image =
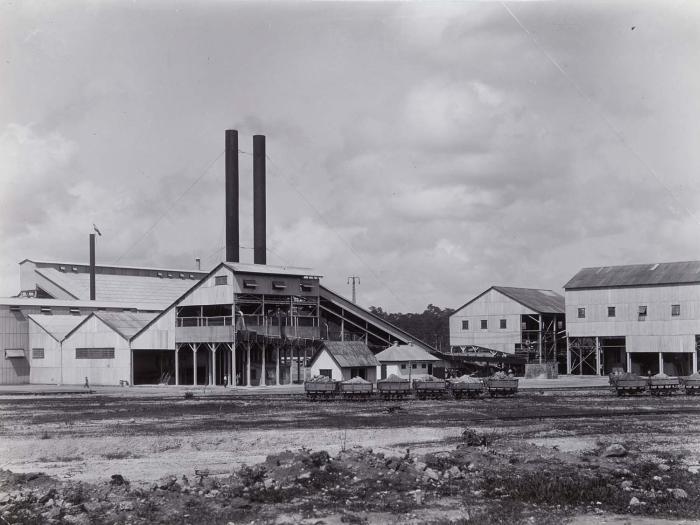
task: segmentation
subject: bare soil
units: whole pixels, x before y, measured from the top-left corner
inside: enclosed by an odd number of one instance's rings
[[[467,400],[383,402],[310,402],[300,395],[197,395],[191,400],[169,395],[73,395],[0,398],[0,508],[0,521],[11,523],[566,523],[696,523],[700,516],[700,398],[682,396],[617,398],[605,390],[572,392],[522,392],[514,398]],[[615,442],[627,450],[623,457],[604,457],[603,450]]]

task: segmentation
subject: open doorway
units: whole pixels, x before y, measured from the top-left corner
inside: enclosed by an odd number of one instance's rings
[[[600,339],[603,374],[607,375],[617,370],[621,370],[627,372],[625,337],[606,337]]]

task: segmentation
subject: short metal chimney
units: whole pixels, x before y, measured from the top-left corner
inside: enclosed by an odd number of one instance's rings
[[[89,265],[90,279],[90,300],[95,300],[96,296],[96,281],[95,250],[95,234],[89,234],[90,240],[90,261]]]
[[[254,224],[254,264],[266,264],[266,166],[265,135],[254,135],[253,140],[253,169],[254,173],[253,190]]]
[[[196,270],[200,271],[201,269],[201,260],[200,258],[196,258],[195,260]]]
[[[237,130],[225,130],[225,179],[226,235],[226,262],[239,262],[240,255],[239,250],[239,169],[238,146],[238,134]]]

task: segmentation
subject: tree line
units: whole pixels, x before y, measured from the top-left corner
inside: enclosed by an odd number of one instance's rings
[[[381,307],[370,306],[369,309],[372,313],[412,335],[414,337],[432,346],[441,351],[449,352],[449,317],[453,314],[455,310],[451,308],[441,308],[430,303],[422,313],[392,313],[384,311]]]

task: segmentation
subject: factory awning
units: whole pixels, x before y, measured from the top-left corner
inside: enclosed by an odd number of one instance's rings
[[[24,358],[25,356],[25,350],[23,349],[5,349],[5,357],[6,359],[15,358]]]

